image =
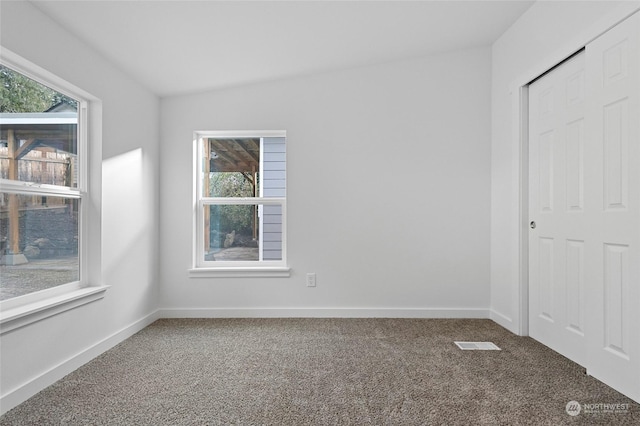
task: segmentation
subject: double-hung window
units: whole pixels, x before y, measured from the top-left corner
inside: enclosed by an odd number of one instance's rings
[[[67,83],[5,50],[0,68],[0,329],[4,332],[102,297],[104,287],[89,288],[87,269],[88,200],[87,111],[89,102],[67,87],[59,88]]]
[[[286,261],[286,133],[282,131],[249,132],[245,131],[227,132],[196,132],[194,139],[195,149],[195,169],[194,260],[191,272],[194,276],[220,275],[239,276],[274,275],[287,276],[289,272]]]

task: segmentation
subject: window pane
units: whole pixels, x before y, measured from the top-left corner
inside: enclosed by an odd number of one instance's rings
[[[260,138],[236,139],[227,139],[205,138],[203,142],[203,196],[208,197],[252,197],[259,196],[260,143]]]
[[[8,194],[0,192],[0,301],[79,280],[78,229],[78,214],[80,200],[62,197]]]
[[[0,66],[0,178],[35,183],[56,185],[77,188],[78,184],[77,138],[78,132],[78,102],[4,66]]]
[[[204,218],[205,246],[205,261],[245,261],[282,260],[282,205],[242,205],[222,204],[205,206]]]

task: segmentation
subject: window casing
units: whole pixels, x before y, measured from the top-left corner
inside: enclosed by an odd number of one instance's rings
[[[288,276],[286,238],[286,131],[234,131],[228,132],[211,131],[194,133],[194,244],[192,276]]]
[[[99,121],[100,102],[84,92],[6,49],[2,49],[0,65],[21,78],[53,91],[64,100],[45,112],[0,113],[1,146],[0,208],[3,212],[1,265],[2,293],[0,300],[0,334],[101,298],[107,286],[100,286],[95,274],[88,272],[89,257],[99,258],[99,250],[89,249],[99,245],[99,227],[89,227],[89,210],[99,210],[100,190],[89,192],[99,186],[100,174],[96,172],[89,173],[88,134],[92,135],[100,147]],[[97,107],[91,115],[95,125],[90,134],[88,125],[89,105]],[[8,88],[4,87],[5,95],[10,96]],[[94,236],[90,245],[89,234]]]

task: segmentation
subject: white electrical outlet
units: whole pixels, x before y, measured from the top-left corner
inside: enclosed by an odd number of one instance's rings
[[[307,273],[306,278],[306,283],[307,287],[316,287],[316,273]]]

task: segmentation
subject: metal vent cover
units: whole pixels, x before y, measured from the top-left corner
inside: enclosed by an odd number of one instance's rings
[[[492,342],[460,342],[456,341],[455,344],[462,350],[502,350]]]

